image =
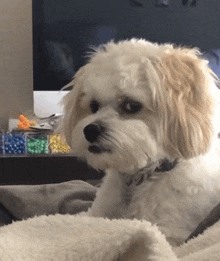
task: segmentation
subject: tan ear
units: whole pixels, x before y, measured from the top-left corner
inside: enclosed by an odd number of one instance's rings
[[[173,49],[162,57],[159,67],[161,74],[162,83],[160,87],[158,104],[161,118],[163,121],[163,131],[165,136],[164,143],[164,148],[171,156],[176,157],[191,158],[206,153],[213,134],[212,131],[211,117],[212,113],[212,97],[209,91],[210,83],[212,80],[211,71],[207,65],[207,62],[199,57],[198,56],[199,51],[195,49]]]
[[[83,112],[80,107],[80,101],[83,95],[82,88],[83,90],[83,84],[85,77],[85,69],[83,66],[76,74],[74,77],[73,81],[68,84],[68,86],[73,86],[73,88],[68,94],[64,96],[62,103],[64,107],[64,117],[59,128],[60,132],[61,130],[61,135],[64,136],[65,140],[70,147],[71,147],[71,141],[72,131],[74,127],[80,118],[81,119],[83,116]]]

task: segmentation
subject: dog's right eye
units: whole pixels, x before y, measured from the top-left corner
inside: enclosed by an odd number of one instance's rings
[[[134,114],[139,112],[139,110],[140,112],[142,108],[142,104],[140,102],[130,99],[125,99],[121,106],[121,109],[123,113],[130,114]]]
[[[90,109],[92,113],[96,113],[98,110],[100,106],[99,103],[95,100],[93,100],[90,104]]]

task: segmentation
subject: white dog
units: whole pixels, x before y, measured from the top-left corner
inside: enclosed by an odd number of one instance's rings
[[[112,218],[146,219],[159,227],[171,244],[177,245],[182,243],[210,211],[220,200],[220,146],[218,136],[220,128],[219,110],[220,96],[216,83],[217,79],[197,49],[190,49],[182,47],[176,47],[170,44],[161,45],[143,40],[132,39],[116,43],[111,42],[97,49],[95,53],[91,55],[89,63],[82,67],[69,85],[73,85],[73,89],[65,98],[65,114],[62,127],[63,133],[74,155],[87,161],[93,168],[106,170],[104,181],[89,212],[92,216]]]

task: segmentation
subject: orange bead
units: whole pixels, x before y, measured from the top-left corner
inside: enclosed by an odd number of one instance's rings
[[[20,121],[26,121],[27,120],[25,116],[24,115],[20,115],[19,118]]]

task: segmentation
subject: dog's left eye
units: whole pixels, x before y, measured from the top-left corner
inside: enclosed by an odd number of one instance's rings
[[[122,103],[121,108],[122,112],[126,113],[127,114],[133,114],[139,112],[142,108],[142,104],[140,102],[132,100],[126,100]]]
[[[98,102],[96,100],[92,100],[94,101],[91,101],[90,105],[90,109],[92,113],[96,113],[98,110],[100,106]]]

